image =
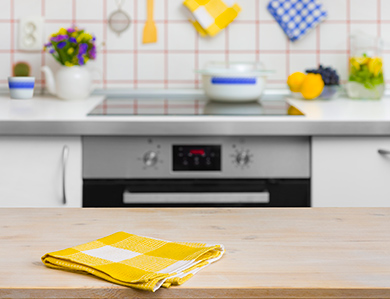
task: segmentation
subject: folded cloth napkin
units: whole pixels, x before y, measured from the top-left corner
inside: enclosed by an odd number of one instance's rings
[[[185,0],[183,4],[187,7],[190,13],[189,15],[189,19],[201,36],[214,36],[231,23],[237,16],[241,9],[235,0]]]
[[[319,0],[271,0],[268,5],[267,9],[277,21],[291,41],[295,41],[299,39],[312,29],[314,28],[327,17],[327,13],[323,6]]]
[[[182,284],[207,265],[221,258],[225,251],[223,245],[213,245],[201,243],[191,243],[183,242],[177,243],[135,235],[124,232],[119,232],[91,242],[66,249],[46,254],[42,258],[43,263],[48,267],[86,274],[91,274],[117,284],[154,292],[162,286],[167,288],[173,285],[178,285]]]

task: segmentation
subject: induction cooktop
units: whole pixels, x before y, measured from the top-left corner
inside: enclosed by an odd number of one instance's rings
[[[284,96],[278,95],[264,95],[260,101],[244,103],[227,103],[211,101],[203,96],[188,95],[182,96],[175,95],[171,96],[162,95],[160,96],[149,96],[145,95],[139,96],[108,96],[91,111],[87,116],[158,116],[162,115],[175,116],[189,116],[206,115],[215,116],[219,115],[232,116],[292,116],[288,112],[290,105],[284,100]]]

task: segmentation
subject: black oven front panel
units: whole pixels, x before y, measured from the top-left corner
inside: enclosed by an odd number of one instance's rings
[[[173,163],[173,171],[221,171],[221,146],[211,145],[172,145]]]
[[[84,180],[83,189],[83,207],[310,207],[310,179],[270,179],[266,180],[256,179],[217,179],[213,180],[193,179],[179,179],[172,180],[168,179],[134,180],[90,180]]]

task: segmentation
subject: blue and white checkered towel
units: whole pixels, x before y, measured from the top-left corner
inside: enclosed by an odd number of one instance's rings
[[[282,28],[291,41],[295,41],[299,39],[309,31],[314,28],[327,17],[327,13],[322,4],[319,0],[271,0],[268,5],[268,10],[273,16]]]

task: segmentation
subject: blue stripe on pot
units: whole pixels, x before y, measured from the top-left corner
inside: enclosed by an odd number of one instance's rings
[[[211,82],[213,84],[228,84],[247,85],[255,85],[257,81],[256,77],[251,78],[233,77],[228,77],[230,78],[224,77],[212,77]]]
[[[9,82],[9,88],[12,89],[30,89],[34,88],[34,82]]]

